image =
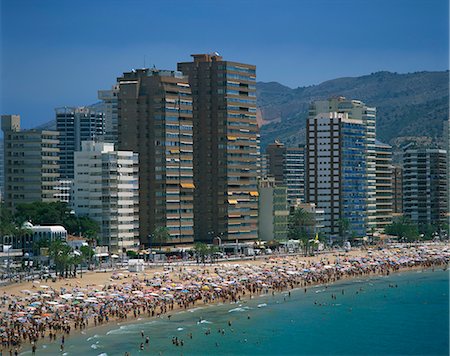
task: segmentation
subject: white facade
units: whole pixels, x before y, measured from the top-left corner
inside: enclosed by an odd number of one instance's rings
[[[61,202],[70,203],[72,190],[73,180],[65,179],[63,179],[58,181],[58,185],[54,188],[58,191],[55,195],[55,199],[56,198]]]
[[[114,151],[114,143],[86,141],[82,143],[82,150],[75,153],[75,174],[73,190],[73,208],[77,215],[88,216],[98,222],[101,227],[102,244],[109,246],[111,252],[115,252],[124,248],[128,249],[137,247],[138,241],[138,227],[139,223],[138,204],[138,154],[127,151]]]
[[[38,241],[42,239],[47,239],[50,241],[61,240],[65,241],[67,238],[67,232],[64,227],[59,225],[49,226],[32,225],[32,224],[26,221],[23,225],[23,229],[24,228],[31,230],[32,237],[32,241]]]
[[[444,122],[444,129],[445,149],[447,152],[447,191],[448,193],[447,198],[448,206],[447,210],[448,220],[448,224],[450,227],[450,116],[448,120],[449,121]]]

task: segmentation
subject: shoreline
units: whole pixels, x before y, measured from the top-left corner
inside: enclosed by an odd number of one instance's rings
[[[271,256],[261,261],[241,261],[241,263],[229,263],[204,266],[189,266],[173,268],[169,271],[154,270],[132,277],[139,284],[143,283],[139,277],[144,277],[144,282],[149,273],[153,275],[146,284],[161,275],[167,276],[168,282],[179,283],[186,271],[193,272],[187,280],[204,280],[206,276],[213,276],[220,267],[233,273],[237,270],[243,269],[249,271],[258,270],[260,274],[255,278],[262,278],[271,265],[274,272],[269,273],[272,278],[270,284],[261,283],[257,284],[258,280],[246,281],[245,272],[239,274],[243,280],[239,288],[231,287],[231,292],[225,293],[221,291],[212,292],[204,286],[193,292],[197,297],[184,303],[175,303],[173,298],[165,298],[163,302],[157,300],[151,308],[141,298],[136,298],[137,302],[122,315],[103,318],[97,324],[95,316],[87,314],[86,325],[80,328],[72,328],[67,332],[49,329],[43,331],[45,339],[38,336],[37,343],[43,341],[47,342],[49,331],[56,334],[58,339],[63,335],[69,338],[72,334],[79,335],[88,330],[91,331],[97,328],[125,325],[154,320],[159,317],[169,317],[173,314],[198,308],[209,307],[252,299],[252,297],[271,293],[276,294],[295,289],[311,288],[320,285],[328,285],[343,281],[348,281],[363,277],[373,277],[417,270],[425,270],[435,268],[447,269],[450,258],[448,251],[437,259],[433,259],[416,262],[410,258],[405,265],[373,265],[363,263],[365,259],[369,261],[374,260],[366,251],[353,251],[353,253],[338,257],[334,254],[330,254],[308,258],[299,256],[291,257],[281,257]],[[345,273],[331,267],[330,258],[342,259],[342,262],[336,261],[334,266],[339,266],[339,262],[346,266],[353,266],[347,261],[351,261],[356,267],[352,267]],[[20,352],[30,351],[32,344],[27,339],[21,343]],[[141,286],[137,285],[131,292],[141,295]],[[308,271],[316,268],[319,263],[324,267],[317,271]],[[1,348],[7,351],[15,348],[15,346],[4,347]],[[109,291],[111,286],[104,286],[103,290]],[[397,257],[405,255],[396,251]],[[406,250],[416,252],[415,248]],[[72,327],[77,322],[72,320]],[[52,343],[58,342],[55,337]],[[108,272],[102,279],[109,276]],[[279,275],[285,276],[278,280]],[[435,251],[429,257],[435,256]],[[160,284],[159,289],[165,289]],[[63,324],[68,326],[65,319]],[[295,266],[298,262],[301,267]],[[354,261],[360,261],[359,265]]]
[[[371,278],[395,276],[403,273],[422,272],[437,272],[446,271],[447,267],[439,266],[424,267],[417,266],[399,269],[387,275],[375,273],[362,276],[354,276],[341,279],[333,282],[325,283],[314,283],[305,287],[295,287],[292,289],[286,289],[270,294],[259,294],[242,298],[236,302],[221,303],[221,302],[198,305],[193,306],[187,309],[176,308],[168,314],[164,314],[159,317],[151,317],[143,316],[139,318],[116,322],[117,320],[95,326],[89,326],[82,331],[78,330],[69,335],[66,339],[68,341],[73,337],[80,337],[85,336],[89,339],[95,339],[103,334],[109,335],[108,333],[122,327],[133,325],[143,324],[160,319],[170,320],[167,315],[176,315],[195,311],[200,309],[205,310],[212,308],[237,305],[241,303],[246,304],[250,301],[259,302],[256,300],[260,297],[279,296],[291,291],[299,293],[305,288],[308,290],[323,286],[330,287],[336,286],[357,280],[362,277],[369,282]],[[20,350],[19,355],[31,353],[31,345],[27,344]],[[45,352],[45,349],[40,349],[36,351],[41,353]],[[51,341],[46,343],[47,345],[55,343]]]

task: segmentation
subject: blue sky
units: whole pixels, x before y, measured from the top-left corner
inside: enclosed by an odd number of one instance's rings
[[[108,89],[122,72],[139,67],[155,65],[159,68],[175,69],[177,62],[190,60],[189,54],[218,51],[226,59],[256,64],[258,81],[277,81],[291,87],[305,86],[344,76],[358,76],[381,70],[404,72],[448,69],[449,51],[448,21],[449,17],[448,0],[228,0],[162,0],[158,1],[146,0],[1,0],[1,43],[0,62],[1,74],[0,113],[5,114],[20,113],[24,127],[30,127],[54,119],[54,107],[89,104],[97,101],[97,89]]]

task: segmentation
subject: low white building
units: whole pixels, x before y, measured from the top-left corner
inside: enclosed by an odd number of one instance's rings
[[[144,260],[138,259],[130,259],[128,262],[128,271],[131,272],[142,272],[146,269],[145,268]]]
[[[98,222],[101,228],[101,244],[109,247],[109,253],[118,252],[123,248],[132,249],[138,246],[139,209],[138,190],[138,154],[127,151],[114,151],[114,143],[84,141],[80,152],[75,152],[74,182],[73,189],[73,199],[72,206],[78,216],[87,216]]]
[[[43,239],[47,239],[51,242],[59,239],[65,241],[67,238],[67,231],[64,227],[59,225],[49,226],[32,225],[31,223],[27,222],[23,224],[23,228],[29,229],[32,233],[31,232],[32,241],[37,241]]]

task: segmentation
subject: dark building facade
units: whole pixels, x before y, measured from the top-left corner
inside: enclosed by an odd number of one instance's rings
[[[403,214],[403,167],[394,165],[392,169],[393,179],[392,177],[393,195],[393,215],[398,216]]]
[[[195,184],[194,213],[195,240],[209,242],[217,235],[224,241],[238,241],[253,240],[257,238],[258,202],[257,176],[258,172],[259,140],[259,132],[256,119],[256,67],[252,65],[225,61],[217,54],[192,54],[193,62],[178,63],[178,69],[188,76],[193,98],[194,138],[194,178]]]
[[[447,176],[446,178],[447,164],[446,151],[439,149],[407,149],[403,155],[403,209],[404,215],[420,226],[431,225],[437,229],[447,222]]]
[[[139,69],[126,73],[118,79],[119,90],[118,95],[118,145],[120,150],[131,151],[139,154],[139,212],[140,242],[147,246],[154,242],[154,233],[157,228],[167,228],[170,236],[167,244],[175,244],[192,243],[194,235],[193,226],[193,132],[191,91],[187,78],[179,71],[162,71],[154,69]]]

